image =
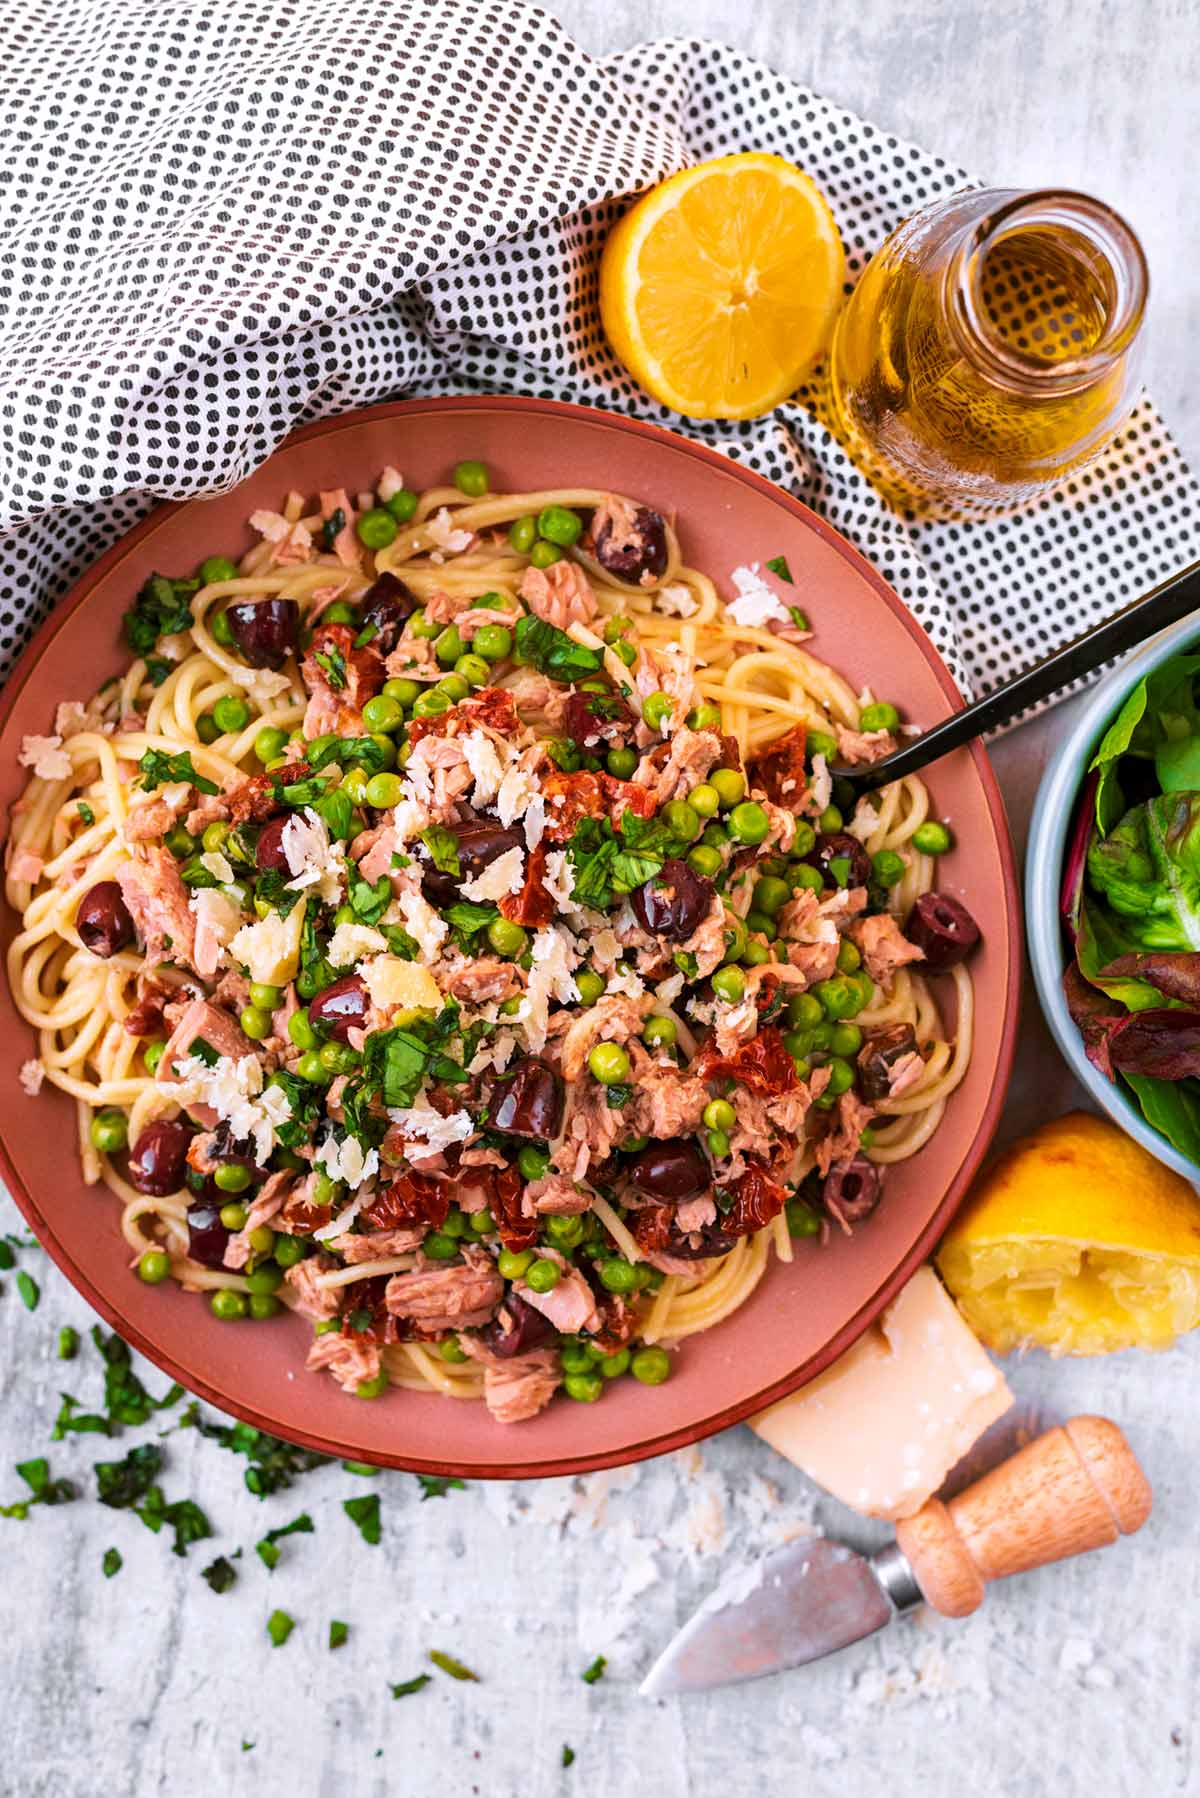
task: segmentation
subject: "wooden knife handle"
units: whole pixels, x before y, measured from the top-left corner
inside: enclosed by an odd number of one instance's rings
[[[1111,1544],[1121,1534],[1135,1533],[1149,1517],[1152,1499],[1149,1485],[1120,1428],[1099,1416],[1081,1416],[1045,1433],[947,1503],[932,1499],[914,1516],[897,1524],[897,1539],[929,1604],[947,1617],[970,1615],[983,1600],[986,1583]]]

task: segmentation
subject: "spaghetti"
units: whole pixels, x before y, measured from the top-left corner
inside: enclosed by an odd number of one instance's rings
[[[261,541],[236,564],[213,556],[188,580],[154,576],[125,618],[134,658],[88,702],[60,705],[52,736],[25,739],[32,779],[14,811],[5,890],[22,923],[8,955],[9,983],[38,1046],[21,1075],[31,1093],[45,1080],[75,1099],[82,1174],[114,1192],[135,1266],[145,1280],[173,1277],[229,1319],[300,1309],[316,1323],[309,1361],[366,1398],[388,1385],[486,1401],[501,1422],[533,1415],[558,1387],[589,1401],[627,1369],[650,1384],[669,1375],[669,1349],[737,1310],[794,1238],[853,1228],[878,1204],[882,1169],[917,1152],[935,1130],[971,1056],[972,983],[932,895],[937,853],[950,842],[919,779],[899,781],[842,818],[827,764],[886,753],[899,719],[810,653],[808,626],[757,567],[737,570],[732,604],[685,557],[673,525],[636,501],[585,488],[494,495],[479,464],[461,464],[457,484],[410,493],[392,469],[354,502],[341,490],[252,517]]]

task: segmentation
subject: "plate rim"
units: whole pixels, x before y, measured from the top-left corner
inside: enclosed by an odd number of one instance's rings
[[[758,1414],[801,1389],[852,1346],[921,1265],[950,1222],[990,1146],[1010,1083],[1019,1021],[1022,938],[1019,882],[1004,802],[985,747],[977,738],[968,747],[999,847],[1008,941],[1004,1014],[995,1073],[982,1120],[933,1214],[890,1274],[821,1349],[789,1373],[715,1413],[614,1449],[532,1462],[519,1459],[465,1465],[355,1446],[353,1458],[403,1471],[493,1480],[569,1477],[635,1463],[687,1447]],[[294,446],[372,422],[439,413],[493,411],[578,421],[649,439],[736,480],[778,505],[837,552],[871,587],[909,633],[948,700],[959,708],[964,702],[960,690],[926,631],[878,570],[836,528],[783,488],[719,450],[651,422],[596,407],[517,394],[464,395],[386,401],[314,422],[286,435],[235,487],[256,475],[275,457]],[[159,1349],[102,1297],[45,1219],[13,1163],[5,1136],[0,1133],[0,1172],[17,1206],[58,1268],[105,1322],[159,1370],[217,1410],[273,1435],[339,1460],[343,1452],[320,1435],[291,1427],[283,1431],[268,1417],[182,1368],[171,1353]],[[0,730],[4,730],[34,668],[97,584],[135,547],[185,508],[215,496],[200,493],[182,501],[163,500],[88,567],[51,610],[23,650],[0,693]]]

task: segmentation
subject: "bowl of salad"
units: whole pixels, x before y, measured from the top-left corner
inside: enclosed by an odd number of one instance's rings
[[[1027,926],[1031,959],[1042,1006],[1058,1045],[1092,1098],[1132,1137],[1184,1177],[1200,1183],[1200,620],[1193,615],[1153,638],[1102,681],[1081,712],[1043,778],[1032,820],[1026,871]]]

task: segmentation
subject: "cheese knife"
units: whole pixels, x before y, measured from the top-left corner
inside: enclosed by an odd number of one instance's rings
[[[983,1602],[986,1583],[1111,1544],[1142,1527],[1151,1509],[1151,1489],[1122,1431],[1108,1419],[1082,1415],[1043,1434],[947,1502],[932,1498],[915,1515],[896,1524],[896,1540],[869,1557],[824,1536],[800,1539],[731,1574],[672,1640],[639,1688],[654,1698],[737,1683],[807,1664],[871,1635],[924,1601],[949,1618],[967,1617]]]

